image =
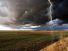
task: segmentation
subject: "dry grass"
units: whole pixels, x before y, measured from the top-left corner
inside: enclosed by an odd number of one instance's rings
[[[68,51],[68,37],[63,39],[62,39],[57,42],[54,43],[40,50],[41,51]]]
[[[0,31],[0,51],[38,51],[43,48],[45,49],[42,50],[46,49],[43,47],[46,47],[47,49],[47,45],[49,48],[49,45],[55,42],[61,38],[61,39],[67,37],[68,37],[68,31],[19,31],[15,30],[17,31]]]

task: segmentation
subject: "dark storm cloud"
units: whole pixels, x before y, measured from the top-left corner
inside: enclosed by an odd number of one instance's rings
[[[26,23],[33,23],[33,24],[44,24],[49,21],[50,19],[47,14],[48,13],[48,10],[47,9],[48,9],[48,7],[51,5],[49,4],[48,0],[0,0],[0,3],[2,3],[2,5],[1,5],[4,11],[3,12],[1,12],[1,15],[3,17],[4,16],[5,17],[7,15],[7,17],[9,17],[11,19],[11,22],[13,22],[13,19],[16,24],[20,23],[19,24],[23,24],[23,23],[26,24]],[[3,6],[4,6],[4,7]],[[6,8],[6,9],[5,8]],[[1,9],[0,9],[1,10]],[[5,9],[5,10],[4,9]],[[45,11],[44,11],[45,10]],[[41,20],[41,21],[40,21]]]
[[[53,3],[53,14],[52,15],[54,19],[57,18],[64,21],[64,22],[68,22],[68,17],[67,19],[68,15],[68,0],[55,0]]]

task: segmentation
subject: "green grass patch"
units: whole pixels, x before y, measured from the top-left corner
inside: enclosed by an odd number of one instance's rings
[[[27,32],[23,31],[19,32],[14,31],[14,32],[11,31],[7,32],[9,31],[2,32],[4,31],[0,31],[0,51],[31,51],[29,50],[33,51],[34,48],[34,51],[37,51],[38,47],[39,48],[41,48],[42,44],[46,45],[44,43],[48,44],[50,42],[57,40],[63,35],[63,37],[68,37],[68,32],[51,32],[51,34],[48,32],[41,32],[43,33],[38,32],[34,31],[36,32],[29,32],[25,31]],[[62,34],[62,35],[61,36],[61,34]],[[39,47],[39,46],[40,46],[41,47]]]

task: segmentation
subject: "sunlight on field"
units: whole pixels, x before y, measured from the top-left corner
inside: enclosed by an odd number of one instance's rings
[[[58,41],[46,47],[41,49],[40,51],[68,51],[68,36],[67,38],[61,39]]]
[[[60,39],[64,39],[62,38],[68,37],[68,31],[0,31],[0,51],[38,51],[43,48],[49,45],[50,44],[51,44],[59,40]]]

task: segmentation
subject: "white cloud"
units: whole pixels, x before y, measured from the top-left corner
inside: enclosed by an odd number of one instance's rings
[[[2,25],[0,25],[0,30],[14,30],[12,28]]]

